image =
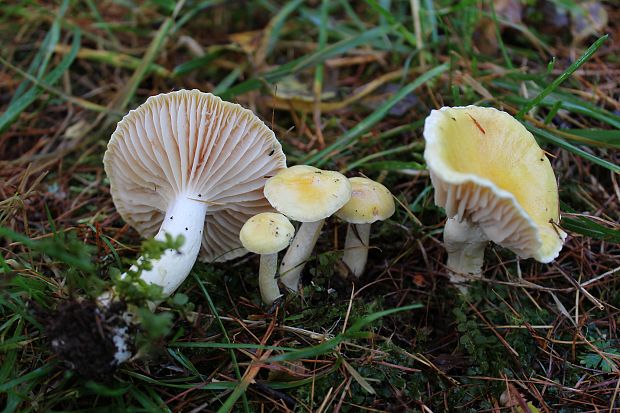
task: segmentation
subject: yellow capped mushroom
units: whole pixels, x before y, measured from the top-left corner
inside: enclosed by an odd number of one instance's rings
[[[509,249],[523,258],[533,258],[544,263],[550,262],[557,257],[567,234],[559,228],[559,210],[558,191],[554,173],[544,151],[539,147],[531,133],[519,122],[507,113],[491,108],[468,106],[464,107],[446,107],[432,111],[425,123],[424,134],[426,145],[424,155],[435,191],[435,203],[444,208],[449,219],[444,230],[444,242],[448,251],[448,267],[453,273],[450,278],[455,282],[463,282],[462,274],[480,274],[483,261],[484,247],[489,240]]]
[[[294,239],[281,262],[280,268],[281,282],[290,290],[297,291],[302,270],[311,253],[319,235],[325,219],[333,214],[349,201],[351,194],[351,185],[345,176],[335,171],[328,171],[305,165],[296,165],[281,171],[266,182],[264,189],[264,195],[274,208],[291,219],[302,222]]]
[[[242,244],[248,251],[260,254],[259,285],[262,301],[269,305],[273,303],[277,298],[281,296],[276,280],[277,262],[277,253],[289,246],[295,232],[294,227],[284,215],[277,213],[273,213],[267,212],[258,214],[250,218],[242,227],[240,231],[239,237]]]
[[[385,220],[395,213],[395,205],[390,191],[383,185],[370,179],[361,177],[349,178],[352,187],[351,198],[336,214],[336,216],[349,223],[345,240],[345,247],[343,261],[356,277],[360,277],[364,271],[368,256],[370,227],[373,222]]]

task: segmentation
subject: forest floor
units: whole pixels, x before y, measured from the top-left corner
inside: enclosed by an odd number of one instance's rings
[[[169,0],[37,1],[3,1],[0,8],[0,407],[3,412],[52,411],[300,411],[609,412],[620,411],[620,344],[617,328],[620,318],[620,45],[620,10],[614,1],[429,1],[273,1]],[[80,324],[62,326],[55,317],[87,302],[111,285],[110,275],[124,269],[139,255],[142,237],[121,219],[113,204],[101,158],[120,117],[157,93],[196,88],[250,108],[275,131],[290,164],[308,164],[380,180],[398,198],[396,213],[387,221],[374,225],[367,271],[358,281],[340,277],[345,224],[330,218],[304,273],[304,291],[271,309],[262,307],[257,285],[258,256],[252,255],[223,264],[198,263],[182,287],[153,314],[141,311],[140,356],[113,372],[93,371],[74,372],[52,351],[50,332],[65,327],[79,335]],[[559,184],[563,227],[569,236],[557,260],[549,264],[517,259],[512,252],[494,245],[487,247],[483,281],[473,282],[466,296],[449,284],[441,236],[446,214],[433,203],[433,190],[424,162],[423,122],[433,108],[471,104],[496,107],[520,118],[548,154]]]

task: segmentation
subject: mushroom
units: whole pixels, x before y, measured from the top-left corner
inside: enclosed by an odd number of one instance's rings
[[[225,261],[247,253],[239,241],[239,230],[248,218],[258,213],[273,210],[263,196],[263,187],[267,178],[286,166],[281,146],[270,129],[250,111],[236,104],[222,101],[219,97],[196,90],[183,90],[151,97],[144,104],[128,113],[119,123],[109,142],[104,158],[105,170],[109,178],[113,201],[122,218],[144,236],[162,240],[168,235],[175,237],[182,235],[185,241],[178,251],[167,250],[158,261],[151,262],[153,268],[140,274],[146,282],[162,286],[164,296],[170,295],[187,277],[202,247],[201,259],[205,261]]]
[[[391,192],[383,185],[370,179],[361,177],[354,177],[349,179],[352,187],[351,198],[335,215],[348,223],[344,249],[343,261],[355,276],[359,277],[363,274],[367,261],[369,245],[370,228],[372,223],[385,220],[393,215],[395,211],[395,205]]]
[[[306,261],[310,256],[324,223],[325,218],[330,216],[348,202],[351,196],[351,184],[345,176],[335,171],[327,171],[304,165],[297,165],[281,171],[266,182],[264,190],[264,194],[274,208],[291,219],[302,222],[295,237],[281,262],[280,269],[280,280],[289,290],[298,291],[300,276]]]
[[[483,261],[484,248],[488,240],[507,248],[523,258],[533,258],[542,263],[547,263],[557,258],[567,234],[559,228],[559,213],[558,190],[554,173],[544,151],[539,147],[531,133],[520,123],[507,113],[493,108],[468,106],[464,107],[444,107],[439,110],[433,110],[425,122],[424,133],[426,144],[424,155],[435,191],[435,204],[444,208],[448,219],[444,231],[444,241],[448,254],[448,264],[452,282],[463,282],[466,274],[480,276]]]
[[[259,282],[259,286],[262,300],[265,304],[270,305],[281,296],[276,278],[277,266],[277,253],[289,246],[295,232],[294,228],[290,221],[282,214],[266,212],[258,214],[250,218],[242,227],[239,235],[242,245],[249,251],[260,255]]]

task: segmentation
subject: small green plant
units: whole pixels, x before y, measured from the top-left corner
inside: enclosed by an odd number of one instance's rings
[[[596,352],[591,352],[580,355],[580,364],[591,369],[599,369],[607,373],[611,373],[618,364],[620,357],[619,342],[612,340],[605,341],[597,341],[593,343],[602,353],[605,353],[605,358],[600,354]]]
[[[142,242],[140,258],[134,261],[123,277],[118,270],[111,275],[116,291],[122,299],[130,303],[142,303],[146,301],[158,301],[163,300],[162,287],[154,284],[150,284],[141,279],[141,275],[143,271],[147,271],[152,269],[152,261],[160,259],[164,252],[168,250],[174,250],[178,251],[185,241],[184,237],[180,235],[175,238],[166,233],[163,241],[152,239],[148,239]]]
[[[100,292],[104,284],[96,274],[97,269],[94,260],[95,248],[79,239],[75,231],[55,231],[49,236],[35,240],[31,239],[25,235],[0,226],[0,237],[17,242],[29,249],[28,255],[30,259],[37,257],[45,257],[49,261],[58,263],[62,269],[70,293],[81,291]],[[6,262],[2,266],[5,272],[9,271]]]

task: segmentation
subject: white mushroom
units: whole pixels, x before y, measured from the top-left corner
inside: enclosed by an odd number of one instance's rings
[[[348,223],[344,249],[343,261],[356,277],[360,277],[363,273],[367,262],[369,245],[370,229],[372,223],[385,220],[395,213],[395,205],[391,192],[383,185],[367,178],[359,177],[349,178],[352,188],[351,198],[335,215]]]
[[[251,252],[260,254],[259,285],[262,300],[265,304],[270,305],[281,296],[276,277],[277,267],[277,253],[289,246],[295,232],[294,227],[284,215],[277,213],[271,213],[267,212],[258,214],[250,218],[243,226],[240,232],[239,237],[244,247]]]
[[[158,261],[152,262],[152,269],[142,272],[141,276],[145,281],[161,286],[166,296],[174,292],[188,275],[202,247],[202,259],[206,261],[224,261],[245,254],[238,237],[239,230],[249,217],[261,212],[272,210],[262,193],[265,180],[285,167],[285,157],[272,131],[250,111],[236,104],[225,102],[216,96],[195,90],[189,91],[182,90],[149,98],[145,103],[125,116],[119,123],[109,143],[104,158],[104,166],[109,179],[114,203],[121,216],[143,236],[163,240],[167,234],[175,238],[182,234],[185,240],[179,251],[167,250]]]
[[[297,165],[286,169],[269,179],[265,185],[264,194],[274,208],[291,219],[302,222],[295,237],[281,262],[280,269],[280,280],[289,290],[297,291],[299,287],[300,276],[306,261],[310,257],[326,218],[330,216],[339,209],[351,198],[351,185],[346,177],[338,172],[321,170],[310,166]]]
[[[444,242],[448,251],[448,264],[453,282],[463,282],[466,274],[479,276],[483,261],[484,247],[489,240],[509,249],[523,258],[532,258],[544,263],[552,261],[562,248],[566,233],[558,227],[559,219],[558,191],[555,176],[544,151],[539,147],[531,133],[520,123],[507,113],[491,108],[468,106],[433,110],[425,122],[424,135],[426,142],[424,155],[435,191],[435,203],[445,209],[448,219],[444,232]]]

